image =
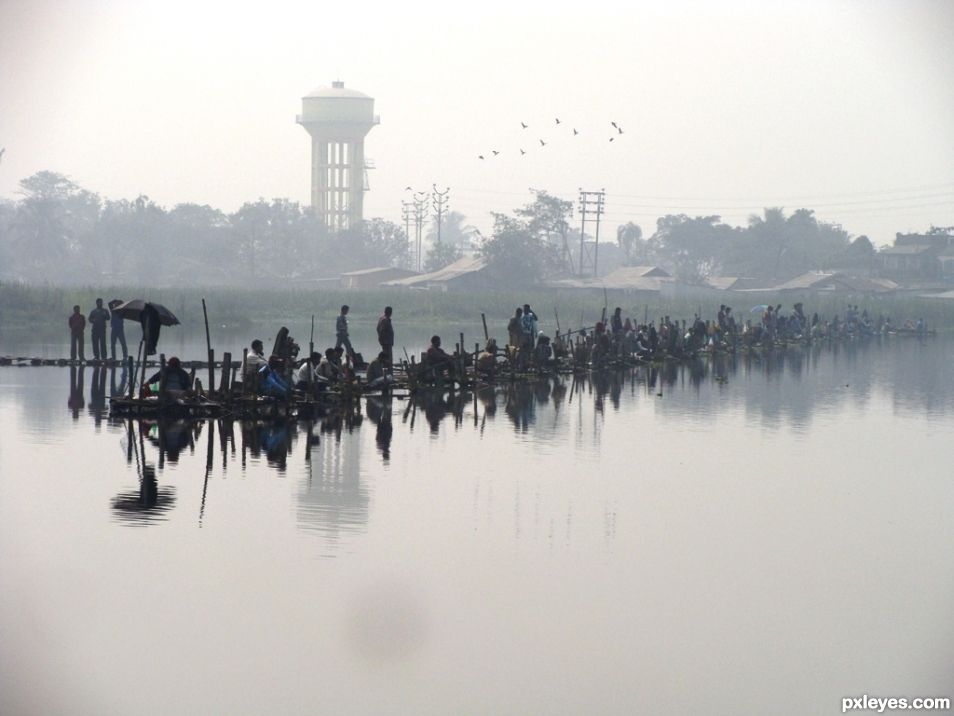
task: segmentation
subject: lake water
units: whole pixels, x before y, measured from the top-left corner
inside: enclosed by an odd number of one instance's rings
[[[122,386],[121,371],[0,367],[0,714],[124,714],[836,714],[849,696],[954,696],[954,476],[950,461],[954,428],[954,344],[938,340],[889,339],[788,352],[784,357],[714,359],[658,371],[643,369],[574,382],[570,379],[411,400],[372,401],[306,424],[128,423],[108,418],[108,395]]]

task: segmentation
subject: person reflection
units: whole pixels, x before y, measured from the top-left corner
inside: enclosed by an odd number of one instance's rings
[[[110,369],[110,398],[122,397],[127,393],[128,369],[124,363],[120,372],[115,366]],[[119,381],[117,385],[117,374],[119,374]]]
[[[72,416],[74,420],[78,420],[80,409],[84,407],[85,403],[84,394],[84,369],[70,366],[70,391],[68,403],[68,407],[72,410]]]
[[[111,505],[116,517],[121,521],[133,524],[145,525],[165,518],[165,514],[174,507],[175,501],[174,487],[159,488],[155,467],[143,463],[141,469],[140,481],[138,491],[129,491],[120,493],[112,498]]]
[[[526,383],[522,382],[511,384],[508,389],[505,412],[514,424],[515,429],[519,432],[526,432],[534,420],[534,396],[532,387]]]
[[[387,398],[369,397],[366,402],[367,417],[376,425],[376,444],[386,465],[390,459],[390,447],[393,433],[392,416],[392,399],[389,395]]]
[[[178,462],[181,453],[184,449],[192,447],[192,435],[190,422],[183,420],[161,420],[157,423],[146,421],[141,422],[141,429],[151,444],[156,446],[160,452],[160,468],[165,459],[174,464]]]
[[[91,398],[88,405],[88,411],[93,416],[95,426],[99,427],[106,412],[106,396],[105,392],[106,368],[100,365],[93,369],[91,389]]]
[[[243,451],[247,449],[253,457],[258,458],[264,453],[267,461],[270,466],[277,468],[280,472],[284,472],[287,466],[287,458],[291,451],[292,436],[296,426],[292,423],[280,420],[270,420],[268,421],[242,421],[241,426],[243,441]]]
[[[482,387],[477,390],[477,397],[483,407],[483,414],[488,417],[493,418],[496,413],[497,407],[497,388],[493,385],[488,385]]]

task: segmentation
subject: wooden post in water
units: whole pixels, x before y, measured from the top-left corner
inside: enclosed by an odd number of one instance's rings
[[[483,327],[485,337],[485,341],[489,341],[489,334],[485,315],[482,311],[481,316]]]
[[[315,318],[313,313],[311,319],[311,328],[309,346],[309,354],[308,358],[311,359],[311,356],[314,351],[314,332]]]
[[[163,402],[165,398],[166,380],[166,359],[164,354],[160,354],[160,372],[159,393],[158,397],[160,402]]]
[[[144,341],[141,339],[139,349],[139,386],[138,393],[140,398],[142,398],[143,389],[145,377],[146,361],[146,357],[144,354]]]
[[[229,389],[229,383],[231,363],[231,353],[226,351],[223,355],[220,388],[220,392],[223,394],[227,393]]]
[[[134,396],[134,391],[135,377],[134,370],[134,360],[131,356],[127,356],[128,386],[128,396],[131,401]]]
[[[242,387],[242,393],[248,393],[247,387],[248,388],[246,380],[247,360],[249,349],[244,347],[243,351],[243,355],[241,367]]]
[[[209,379],[208,386],[210,391],[214,390],[215,384],[215,380],[214,373],[215,369],[214,358],[214,354],[211,346],[209,326],[206,303],[205,299],[203,297],[202,303],[207,344],[208,358]]]

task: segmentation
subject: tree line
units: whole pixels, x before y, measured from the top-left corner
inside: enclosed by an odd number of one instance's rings
[[[179,285],[199,282],[214,285],[276,286],[334,276],[346,271],[386,265],[409,267],[412,250],[403,226],[374,217],[347,231],[329,232],[311,208],[285,198],[248,202],[230,214],[206,205],[185,203],[166,209],[143,194],[131,200],[110,200],[85,189],[62,174],[44,170],[21,181],[18,201],[0,201],[0,279],[36,284],[92,284]],[[799,209],[787,216],[781,208],[770,208],[741,227],[728,225],[718,216],[667,215],[658,219],[655,232],[647,238],[634,222],[617,227],[615,241],[600,242],[600,274],[619,265],[659,264],[687,283],[699,283],[714,275],[785,279],[811,269],[870,266],[876,250],[865,236],[852,239],[841,226],[818,221],[810,209]],[[492,213],[493,230],[485,237],[458,212],[445,212],[440,228],[433,222],[427,233],[425,270],[436,270],[468,253],[483,256],[493,279],[501,285],[520,286],[538,284],[547,278],[579,273],[581,236],[573,221],[573,202],[536,190],[531,201],[509,213]]]

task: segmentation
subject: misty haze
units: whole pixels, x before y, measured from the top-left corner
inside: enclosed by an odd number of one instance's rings
[[[310,5],[45,0],[0,4],[0,584],[0,714],[832,714],[954,711],[954,493],[948,448],[954,422],[954,6],[943,0],[591,4],[539,3]]]

